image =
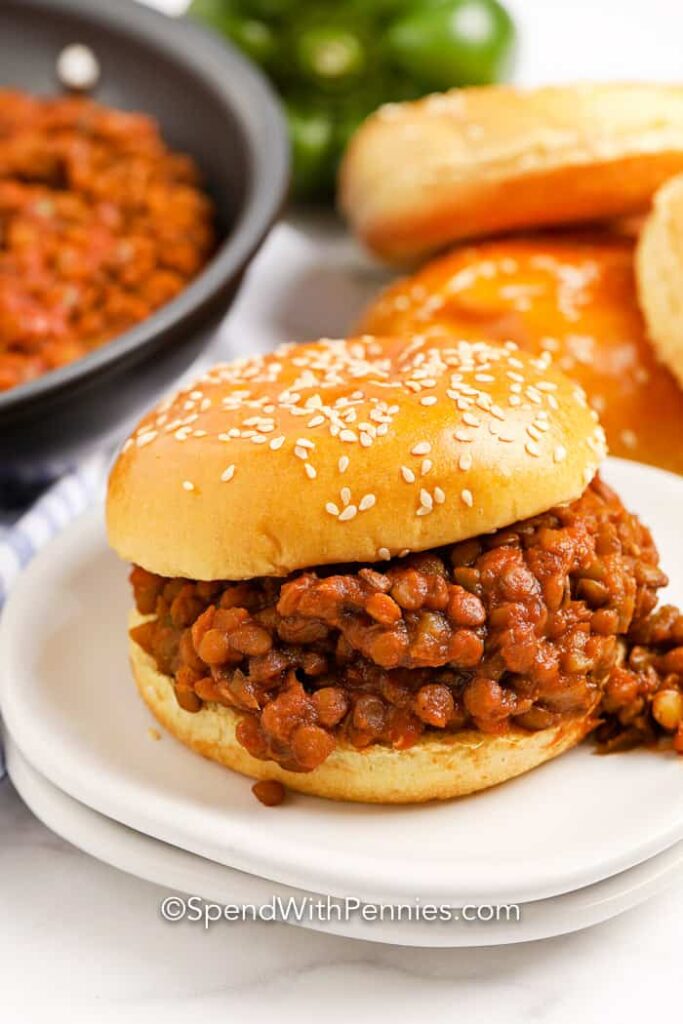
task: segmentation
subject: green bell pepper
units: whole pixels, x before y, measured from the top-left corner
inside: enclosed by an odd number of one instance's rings
[[[515,41],[515,26],[500,0],[320,0],[317,4],[293,0],[193,0],[189,13],[221,32],[266,71],[284,101],[292,143],[294,196],[301,199],[328,200],[333,196],[336,170],[347,141],[364,118],[383,103],[410,99],[456,86],[489,84],[505,77],[510,68]]]

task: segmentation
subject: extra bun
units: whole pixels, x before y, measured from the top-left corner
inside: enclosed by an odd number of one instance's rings
[[[151,657],[132,641],[129,655],[140,695],[159,722],[180,741],[198,753],[229,768],[255,779],[275,779],[284,783],[289,789],[331,799],[374,803],[414,803],[466,795],[503,782],[532,769],[577,745],[599,723],[592,713],[566,720],[551,728],[534,733],[515,728],[501,737],[470,731],[439,735],[424,734],[413,747],[402,750],[376,745],[361,750],[338,741],[336,748],[323,764],[310,773],[296,773],[281,768],[276,762],[255,759],[237,741],[234,731],[241,715],[226,706],[209,703],[196,713],[185,712],[177,703],[171,678],[158,671]],[[134,612],[131,625],[139,623],[143,618]]]
[[[357,234],[378,255],[392,262],[409,262],[460,239],[544,225],[558,225],[627,215],[645,210],[658,186],[683,169],[683,87],[658,84],[600,84],[521,90],[503,87],[461,89],[413,102],[382,108],[359,129],[348,149],[340,177],[340,205]]]
[[[683,391],[669,370],[658,359],[645,326],[636,291],[633,241],[606,233],[573,233],[502,239],[461,247],[428,263],[421,271],[392,285],[370,306],[359,328],[377,334],[422,334],[494,339],[511,338],[533,356],[552,351],[554,364],[580,382],[603,424],[611,453],[683,474],[683,448],[679,441],[683,412]],[[683,382],[683,182],[678,179],[675,188],[665,187],[644,236],[639,257],[642,301],[649,314],[650,334]],[[668,210],[674,221],[677,208],[680,226],[667,236],[665,221]]]
[[[514,345],[363,337],[355,340],[284,346],[274,352],[217,367],[145,418],[125,446],[110,476],[107,513],[109,541],[122,557],[160,575],[206,580],[278,575],[321,564],[376,561],[408,551],[429,549],[491,531],[580,496],[604,456],[604,436],[580,388],[550,366],[547,354],[537,359],[519,353]]]
[[[653,209],[643,227],[637,250],[637,268],[639,295],[652,342],[659,357],[670,368],[683,388],[683,174],[671,180],[656,193]],[[679,418],[678,433],[683,420]],[[672,443],[679,443],[675,436]]]

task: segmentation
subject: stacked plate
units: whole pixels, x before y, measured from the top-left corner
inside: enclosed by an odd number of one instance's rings
[[[281,808],[264,808],[252,797],[249,781],[200,758],[157,730],[138,697],[127,666],[125,622],[130,600],[125,567],[107,550],[100,509],[79,520],[36,559],[16,588],[3,616],[1,700],[6,730],[8,767],[15,785],[33,811],[56,832],[101,859],[174,890],[219,903],[275,907],[280,917],[293,896],[298,909],[287,919],[309,927],[373,941],[430,946],[472,946],[524,941],[583,928],[635,905],[663,887],[683,866],[683,762],[674,755],[641,750],[608,757],[597,757],[589,744],[497,789],[458,801],[409,807],[345,805],[292,794]],[[666,567],[674,581],[667,599],[683,600],[683,555],[676,541],[683,480],[655,470],[614,461],[606,474],[628,504],[652,526]]]

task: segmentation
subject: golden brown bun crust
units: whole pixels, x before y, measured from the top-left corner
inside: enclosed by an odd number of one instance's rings
[[[549,358],[533,360],[511,347],[462,342],[365,338],[282,348],[273,353],[217,368],[144,419],[116,462],[110,478],[107,508],[109,541],[121,557],[160,575],[206,580],[278,575],[319,564],[376,561],[410,550],[425,550],[491,531],[580,496],[604,455],[603,434],[579,387],[548,365]]]
[[[683,86],[623,83],[551,87],[527,90],[496,86],[456,90],[413,102],[382,108],[364,123],[351,141],[340,175],[340,206],[358,235],[370,249],[390,262],[409,263],[456,240],[539,226],[603,220],[645,210],[658,186],[683,169]]]
[[[358,329],[378,334],[451,333],[457,337],[497,339],[512,338],[525,351],[535,355],[551,350],[555,364],[585,388],[590,404],[598,411],[611,454],[683,473],[683,447],[679,442],[683,413],[683,391],[668,368],[661,363],[649,339],[636,294],[633,240],[605,232],[577,231],[501,239],[457,248],[429,262],[418,272],[390,286],[368,309]],[[648,234],[647,241],[669,257],[648,254],[641,269],[648,295],[678,300],[678,329],[672,341],[678,341],[679,365],[683,375],[683,299],[678,295],[683,278],[683,201],[679,200],[681,221],[678,255]],[[654,305],[652,318],[674,326],[677,317],[666,309],[658,315],[661,303]],[[683,197],[680,181],[677,195]]]
[[[657,192],[652,211],[644,223],[637,250],[636,260],[639,296],[651,339],[659,358],[673,373],[683,388],[683,174],[670,181]],[[671,440],[679,445],[681,420],[679,419],[677,436]]]
[[[340,744],[320,767],[309,773],[295,773],[284,769],[274,762],[255,759],[235,739],[235,729],[240,717],[238,713],[221,705],[207,705],[196,713],[187,713],[177,703],[170,677],[160,674],[150,656],[131,640],[130,653],[132,667],[140,695],[159,722],[181,742],[205,757],[252,778],[279,780],[291,790],[336,800],[375,803],[415,803],[463,796],[506,781],[532,769],[577,745],[598,724],[592,715],[576,718],[549,729],[532,733],[517,729],[500,738],[471,731],[435,737],[433,733],[422,737],[414,747],[400,751],[377,745],[362,750]],[[135,612],[132,623],[141,621]]]

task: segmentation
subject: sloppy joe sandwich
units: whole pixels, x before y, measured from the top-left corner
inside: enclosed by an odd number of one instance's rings
[[[529,357],[510,344],[365,337],[292,346],[217,367],[146,417],[124,447],[110,478],[107,511],[109,541],[132,568],[131,664],[142,697],[162,724],[193,750],[251,777],[279,781],[293,789],[339,800],[413,802],[464,795],[517,776],[572,747],[600,723],[607,743],[651,738],[655,729],[656,667],[683,629],[679,616],[651,620],[657,589],[665,583],[651,536],[596,474],[605,449],[603,433],[580,388],[550,366],[549,356]],[[659,644],[631,661],[633,637]],[[665,689],[683,703],[670,670]],[[669,699],[666,729],[677,729]]]
[[[389,262],[411,262],[455,241],[526,228],[606,219],[646,211],[657,187],[683,169],[683,87],[638,82],[520,89],[500,86],[460,89],[416,101],[383,107],[363,124],[350,143],[340,173],[340,206],[356,233],[370,249]]]
[[[669,368],[660,361],[649,336],[672,339],[672,357],[678,345],[680,379],[683,384],[683,303],[676,305],[683,276],[683,178],[677,179],[680,204],[679,249],[655,239],[666,205],[659,198],[641,245],[641,285],[646,310],[652,306],[647,328],[637,296],[633,239],[605,231],[560,232],[494,240],[462,246],[434,259],[414,274],[393,284],[371,304],[358,328],[379,335],[421,333],[493,340],[513,339],[530,354],[552,353],[554,363],[584,387],[591,407],[598,411],[612,455],[644,462],[683,474],[683,448],[679,440],[683,415],[683,391]],[[661,319],[663,327],[658,336],[655,328]],[[674,189],[667,185],[662,193],[670,194]]]

